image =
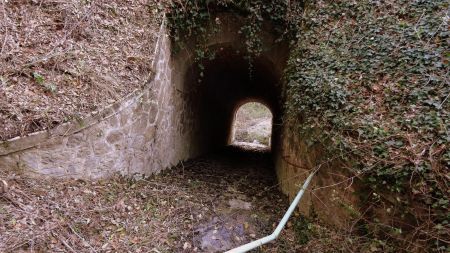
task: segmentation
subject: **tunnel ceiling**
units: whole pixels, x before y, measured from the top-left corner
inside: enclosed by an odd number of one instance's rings
[[[249,60],[242,54],[230,47],[221,47],[218,51],[214,60],[204,62],[205,70],[201,88],[207,98],[218,103],[225,108],[234,109],[241,101],[251,99],[260,101],[268,105],[274,112],[278,106],[280,92],[279,89],[279,74],[275,73],[273,64],[263,56],[251,60],[251,66]]]

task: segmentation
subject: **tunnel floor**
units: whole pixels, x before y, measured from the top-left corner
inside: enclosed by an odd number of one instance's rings
[[[10,186],[8,191],[0,196],[0,251],[5,252],[25,250],[44,251],[83,252],[221,252],[271,233],[289,205],[288,199],[277,190],[276,180],[269,151],[230,146],[222,151],[183,163],[175,168],[151,177],[130,179],[119,176],[94,182],[79,180],[61,180],[53,179],[37,180],[13,174],[2,174],[0,178],[7,179]],[[299,244],[297,226],[293,225],[299,217],[293,217],[287,228],[276,242],[263,247],[262,252],[300,252],[303,245]]]
[[[208,252],[221,252],[270,234],[287,208],[288,200],[277,189],[276,181],[269,150],[249,145],[245,146],[231,146],[217,153],[185,163],[185,173],[178,174],[198,187],[193,194],[199,200],[204,202],[203,214],[205,218],[199,219],[194,226],[192,238],[193,245],[201,250]]]

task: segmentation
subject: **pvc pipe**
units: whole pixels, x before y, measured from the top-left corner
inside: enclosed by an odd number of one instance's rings
[[[279,235],[286,224],[288,220],[296,208],[306,189],[309,185],[311,180],[316,172],[315,169],[308,177],[299,191],[289,207],[287,211],[278,225],[272,234],[268,236],[262,238],[233,249],[224,253],[244,253],[261,246],[267,243],[276,239]]]

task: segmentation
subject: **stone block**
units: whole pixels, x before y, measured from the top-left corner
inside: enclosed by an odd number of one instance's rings
[[[93,151],[95,156],[101,156],[111,151],[111,147],[104,141],[106,140],[101,139],[96,141],[95,141],[92,147]]]
[[[124,112],[126,111],[122,111],[120,115],[120,126],[123,127],[127,126],[129,123],[132,115],[129,113]]]
[[[144,158],[139,156],[132,159],[130,164],[129,173],[131,175],[137,173],[144,173]]]
[[[117,115],[115,115],[110,118],[109,119],[109,125],[114,128],[118,127],[119,125],[119,116]]]
[[[85,158],[92,154],[92,149],[90,145],[86,141],[86,143],[78,148],[76,152],[77,155],[75,156],[78,158]]]
[[[146,132],[145,131],[147,127],[148,122],[146,118],[139,118],[138,120],[134,122],[132,127],[131,131],[134,135],[138,134],[142,134]]]
[[[121,131],[117,130],[113,130],[107,135],[106,139],[109,144],[113,144],[119,142],[119,141],[123,141],[124,137],[123,133]]]
[[[155,137],[156,131],[156,127],[154,126],[149,126],[144,133],[144,139],[146,143],[153,142],[153,141]]]
[[[67,142],[66,146],[70,148],[77,147],[81,145],[85,142],[85,137],[82,132],[71,135],[67,138]]]
[[[87,157],[83,164],[85,171],[91,171],[96,169],[97,167],[98,159],[95,158],[97,157],[91,156]]]
[[[108,172],[114,172],[114,165],[115,161],[114,157],[104,157],[99,159],[98,164],[96,169],[97,171]]]
[[[18,154],[9,154],[11,155],[4,156],[0,156],[0,170],[6,171],[10,171],[19,170],[20,159]]]
[[[157,104],[151,104],[149,111],[148,120],[149,123],[151,124],[155,124],[157,115],[158,115],[158,108]]]
[[[20,165],[27,169],[31,169],[29,168],[36,170],[39,168],[40,162],[40,155],[38,151],[34,150],[33,151],[27,152],[23,152],[20,156],[20,162],[19,160]]]

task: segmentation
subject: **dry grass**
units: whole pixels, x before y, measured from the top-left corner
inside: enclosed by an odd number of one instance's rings
[[[0,0],[0,140],[5,140],[16,136],[50,128],[62,122],[88,114],[116,101],[133,90],[142,88],[148,81],[152,73],[151,64],[154,46],[162,14],[159,10],[159,1],[145,0],[134,1],[80,0],[73,1],[61,0]]]

